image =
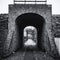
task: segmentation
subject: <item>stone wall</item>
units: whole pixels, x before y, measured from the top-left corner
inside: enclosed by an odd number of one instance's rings
[[[26,13],[35,13],[41,16],[45,19],[45,23],[47,23],[45,24],[45,29],[44,30],[46,29],[46,32],[44,31],[45,32],[43,36],[44,36],[43,42],[45,43],[43,44],[45,46],[46,51],[48,51],[48,52],[54,52],[55,53],[56,51],[55,51],[55,45],[54,44],[53,34],[52,34],[52,10],[51,10],[51,5],[42,5],[40,4],[40,5],[32,5],[31,4],[29,5],[27,4],[27,5],[23,5],[23,4],[20,5],[21,4],[9,5],[9,20],[8,20],[8,38],[7,38],[7,41],[8,42],[5,49],[7,50],[9,49],[10,43],[12,38],[12,34],[15,31],[14,35],[15,35],[15,38],[13,39],[14,44],[12,45],[12,47],[10,48],[11,50],[10,50],[12,52],[16,50],[17,43],[16,42],[18,42],[18,40],[17,40],[17,34],[15,34],[16,33],[16,23],[15,22],[17,17],[21,15]],[[47,41],[48,42],[48,38],[50,43],[50,48],[48,47],[49,45],[48,45]],[[46,33],[46,32],[48,32]],[[46,37],[48,37],[46,38]],[[45,45],[44,44],[45,44]],[[55,51],[55,52],[54,52]]]
[[[0,14],[0,55],[4,54],[3,53],[4,47],[4,42],[6,41],[8,30],[8,14]]]
[[[6,55],[6,53],[8,53],[7,56],[8,55],[12,52],[16,50],[17,45],[18,46],[17,42],[18,44],[18,39],[16,35],[17,35],[15,21],[17,17],[25,13],[36,13],[42,16],[45,20],[46,24],[45,28],[47,28],[46,32],[47,31],[49,33],[46,33],[48,34],[44,33],[46,38],[47,36],[47,34],[49,38],[48,37],[46,42],[46,39],[45,40],[45,46],[47,46],[46,48],[48,52],[49,49],[47,45],[46,44],[47,43],[48,45],[48,39],[49,39],[51,46],[51,50],[50,53],[51,51],[55,53],[53,54],[57,54],[57,50],[56,50],[54,45],[55,45],[54,41],[54,37],[60,37],[60,29],[59,31],[60,27],[60,22],[59,24],[60,20],[59,22],[60,18],[60,16],[54,15],[52,17],[51,6],[49,5],[50,6],[46,5],[39,5],[34,7],[34,5],[27,5],[29,6],[25,5],[26,6],[22,5],[10,5],[9,8],[9,20],[8,18],[8,14],[0,14],[0,50],[1,54],[0,55],[2,55],[2,53]],[[9,44],[12,42],[12,45]],[[13,40],[10,39],[14,38],[13,39]]]
[[[53,15],[52,19],[52,23],[54,35],[54,37],[59,37],[60,39],[60,15]]]
[[[53,29],[52,29],[54,37],[54,41],[59,54],[60,56],[60,15],[53,15],[52,20],[52,25]]]

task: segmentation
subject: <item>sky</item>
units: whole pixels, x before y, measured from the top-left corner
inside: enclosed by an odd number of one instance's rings
[[[9,6],[7,5],[15,3],[12,1],[14,0],[0,0],[0,14],[8,13],[9,9],[8,8]],[[60,0],[47,0],[47,4],[52,4],[52,14],[60,14]]]

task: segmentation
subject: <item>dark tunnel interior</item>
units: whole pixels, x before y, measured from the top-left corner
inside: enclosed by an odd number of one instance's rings
[[[41,39],[42,36],[43,28],[45,21],[43,17],[37,14],[33,13],[27,13],[23,14],[17,17],[16,22],[15,20],[18,31],[19,35],[19,47],[18,45],[19,49],[22,49],[23,47],[23,31],[26,26],[33,26],[37,28],[37,46],[41,51],[42,49],[42,37]]]

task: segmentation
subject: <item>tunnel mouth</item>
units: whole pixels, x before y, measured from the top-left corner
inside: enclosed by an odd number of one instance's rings
[[[26,26],[23,31],[23,44],[24,48],[28,48],[32,49],[37,47],[37,29],[33,26]]]
[[[43,17],[35,13],[27,13],[23,14],[17,17],[17,18],[15,22],[17,27],[17,31],[19,35],[18,34],[19,38],[19,47],[18,45],[19,49],[22,49],[23,47],[23,31],[26,26],[34,26],[37,30],[37,46],[35,46],[39,48],[38,49],[42,50],[43,46],[42,48],[42,38],[43,28],[45,21]]]

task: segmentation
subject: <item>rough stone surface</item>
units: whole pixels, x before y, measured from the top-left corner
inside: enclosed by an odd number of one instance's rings
[[[0,55],[2,55],[4,50],[4,42],[6,41],[8,29],[8,14],[0,14]]]
[[[52,23],[53,29],[54,37],[60,37],[60,15],[53,15],[52,19]]]
[[[52,36],[51,27],[52,29],[51,22],[52,13],[51,10],[51,5],[47,6],[49,5],[22,5],[16,4],[18,5],[14,4],[16,5],[9,5],[9,18],[8,22],[9,22],[8,26],[9,32],[8,30],[8,35],[7,42],[8,42],[6,46],[6,49],[8,49],[10,45],[9,45],[12,37],[11,37],[14,30],[16,33],[16,24],[15,26],[16,23],[15,22],[17,17],[23,14],[28,13],[35,13],[41,16],[45,19],[45,29],[43,30],[45,30],[43,34],[45,35],[43,36],[44,40],[43,38],[44,44],[46,51],[50,51],[48,43],[45,42],[48,42],[48,37],[50,42],[51,47],[51,51],[56,49],[54,47],[53,41],[52,38],[53,40]],[[17,41],[15,42],[14,43],[16,44],[14,44],[13,44],[11,50],[12,48],[12,51],[16,49],[16,45],[14,45],[17,44],[16,42],[19,41],[15,38],[14,37],[14,41]],[[17,36],[17,35],[18,34],[14,35]],[[46,37],[46,35],[47,35],[47,36]],[[46,46],[46,44],[47,44],[47,45]]]
[[[16,18],[22,14],[29,13],[35,13],[40,15],[45,19],[46,25],[44,28],[48,30],[45,30],[43,34],[44,34],[44,40],[45,44],[44,42],[45,48],[46,49],[48,50],[46,51],[52,52],[50,51],[54,52],[51,54],[55,55],[53,54],[57,54],[57,49],[56,51],[55,47],[56,49],[54,41],[54,37],[60,37],[60,16],[54,15],[52,17],[51,6],[49,5],[50,6],[46,5],[35,5],[37,6],[33,5],[10,5],[9,8],[9,15],[7,14],[0,14],[0,50],[1,54],[0,55],[2,55],[2,53],[7,54],[7,55],[11,53],[17,49],[18,43],[17,30],[15,23]],[[50,44],[51,46],[50,48],[49,45],[47,45],[49,41]],[[8,18],[9,16],[9,20]],[[12,45],[11,43],[12,41]],[[45,33],[46,32],[48,33]]]
[[[33,51],[35,52],[30,51],[24,52],[21,51],[17,52],[2,60],[56,60],[47,54],[43,52],[38,51],[38,52]]]

